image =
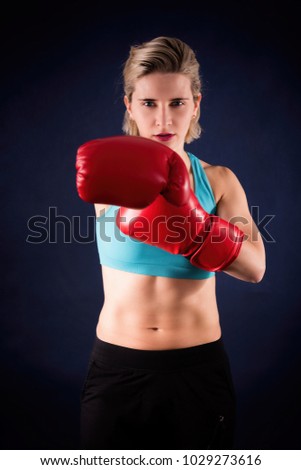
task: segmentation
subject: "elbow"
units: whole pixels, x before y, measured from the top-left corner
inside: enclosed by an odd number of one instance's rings
[[[265,254],[264,252],[260,252],[256,257],[256,253],[251,254],[248,254],[249,277],[249,282],[254,283],[256,284],[261,282],[263,280],[266,270],[266,259]]]
[[[264,266],[260,267],[256,267],[258,268],[252,273],[250,280],[250,282],[255,283],[257,283],[261,282],[265,274],[266,268],[265,264]]]

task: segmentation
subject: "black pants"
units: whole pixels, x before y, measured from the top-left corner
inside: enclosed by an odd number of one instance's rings
[[[136,449],[233,449],[235,411],[235,398],[228,359],[221,339],[208,344],[181,349],[153,351],[132,349],[107,343],[96,338],[92,352],[87,376],[83,388],[81,400],[81,449],[121,449],[125,450]]]

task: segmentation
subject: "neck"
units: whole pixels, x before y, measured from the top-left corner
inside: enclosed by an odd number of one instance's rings
[[[191,167],[191,162],[189,157],[186,151],[183,148],[183,151],[179,154],[183,160],[186,166],[188,171],[190,171]]]

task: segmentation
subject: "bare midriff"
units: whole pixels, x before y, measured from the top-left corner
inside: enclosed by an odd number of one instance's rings
[[[221,331],[215,291],[215,276],[202,280],[180,279],[143,275],[116,270],[102,265],[102,271],[104,291],[104,303],[100,313],[96,334],[98,338],[106,342],[135,349],[154,350],[176,349],[190,347],[215,341],[221,337]]]

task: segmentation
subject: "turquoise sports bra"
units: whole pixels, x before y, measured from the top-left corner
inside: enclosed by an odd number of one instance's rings
[[[100,261],[101,265],[107,266],[118,270],[140,274],[173,278],[192,279],[203,279],[211,277],[216,273],[207,271],[194,267],[186,258],[181,255],[175,255],[155,246],[148,245],[123,234],[116,225],[116,216],[120,206],[112,206],[96,219],[96,238]],[[198,158],[189,152],[188,155],[191,161],[195,187],[195,193],[201,205],[209,213],[216,214],[216,204],[211,187],[205,172]]]

